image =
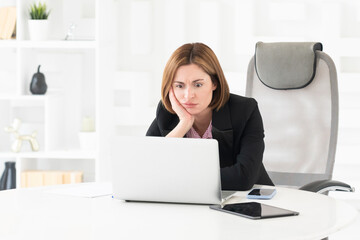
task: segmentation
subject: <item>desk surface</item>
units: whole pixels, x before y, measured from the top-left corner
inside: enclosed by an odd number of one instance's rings
[[[109,196],[95,197],[89,197],[71,196],[71,193],[86,193],[90,188],[105,189],[111,189],[111,183],[88,183],[74,185],[27,189],[20,189],[0,192],[0,239],[141,239],[241,239],[320,239],[337,231],[353,222],[357,216],[357,210],[346,203],[323,195],[302,191],[277,187],[277,193],[272,200],[263,200],[257,201],[272,205],[301,212],[299,216],[276,218],[272,219],[252,220],[213,210],[203,205],[122,202]],[[241,202],[248,201],[245,196],[247,192],[238,192],[235,197],[231,198],[229,202]]]

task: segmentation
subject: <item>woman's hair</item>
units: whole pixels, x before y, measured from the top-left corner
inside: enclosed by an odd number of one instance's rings
[[[171,113],[175,113],[172,108],[171,103],[169,99],[169,92],[172,86],[172,85],[177,69],[182,66],[191,64],[195,64],[201,68],[210,76],[213,83],[217,86],[213,93],[212,101],[209,105],[209,108],[219,110],[226,103],[229,98],[229,88],[223,72],[219,62],[215,54],[209,47],[202,43],[189,43],[183,45],[177,49],[175,51],[171,56],[166,65],[163,74],[161,92],[162,98],[162,102],[166,109]]]

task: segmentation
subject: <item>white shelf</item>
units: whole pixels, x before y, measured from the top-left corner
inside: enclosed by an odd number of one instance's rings
[[[0,95],[0,100],[20,101],[42,101],[46,100],[49,96],[47,95]]]
[[[68,41],[64,40],[43,41],[38,41],[23,40],[18,42],[17,46],[20,48],[30,48],[49,49],[47,48],[54,49],[95,49],[96,45],[96,41],[94,40],[85,41],[71,40]]]
[[[98,43],[94,40],[57,40],[41,41],[19,40],[0,40],[0,48],[24,48],[51,49],[95,49],[97,44]]]
[[[7,101],[11,102],[11,107],[29,107],[44,106],[50,101],[59,97],[61,97],[61,95],[55,94],[53,95],[0,95],[0,101]]]
[[[15,40],[0,40],[0,49],[3,48],[16,48],[17,46],[17,41]]]
[[[17,153],[11,152],[4,152],[0,153],[0,159],[3,158],[31,158],[62,159],[94,159],[96,156],[95,152],[87,152],[80,150],[73,150],[71,151],[53,151],[25,152],[21,152]]]

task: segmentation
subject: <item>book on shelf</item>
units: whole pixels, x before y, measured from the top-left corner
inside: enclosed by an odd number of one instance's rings
[[[10,39],[15,36],[16,32],[16,7],[1,7],[0,10],[0,39]]]
[[[51,171],[33,170],[29,170],[27,171],[22,171],[21,174],[21,187],[23,188],[30,187],[45,186],[63,184],[77,183],[81,183],[83,178],[83,173],[80,171]]]

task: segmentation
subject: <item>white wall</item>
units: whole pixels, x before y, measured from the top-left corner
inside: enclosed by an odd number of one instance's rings
[[[106,102],[109,107],[105,112],[111,112],[107,119],[108,131],[121,135],[144,135],[155,114],[155,108],[160,98],[160,87],[163,68],[171,53],[183,43],[200,41],[210,46],[218,56],[230,85],[231,91],[240,94],[244,94],[247,65],[254,52],[255,42],[260,41],[318,41],[323,43],[324,51],[332,57],[337,67],[340,93],[340,124],[337,157],[334,178],[347,181],[360,187],[360,178],[356,176],[360,169],[357,152],[360,142],[360,46],[360,3],[355,0],[292,0],[256,0],[252,1],[224,0],[122,0],[108,1],[109,5],[99,13],[107,14],[106,28],[112,30],[104,32],[103,39],[108,50],[104,57],[108,60],[103,67],[109,72],[109,81],[108,88],[102,90],[112,96]],[[101,30],[106,25],[100,25]]]

